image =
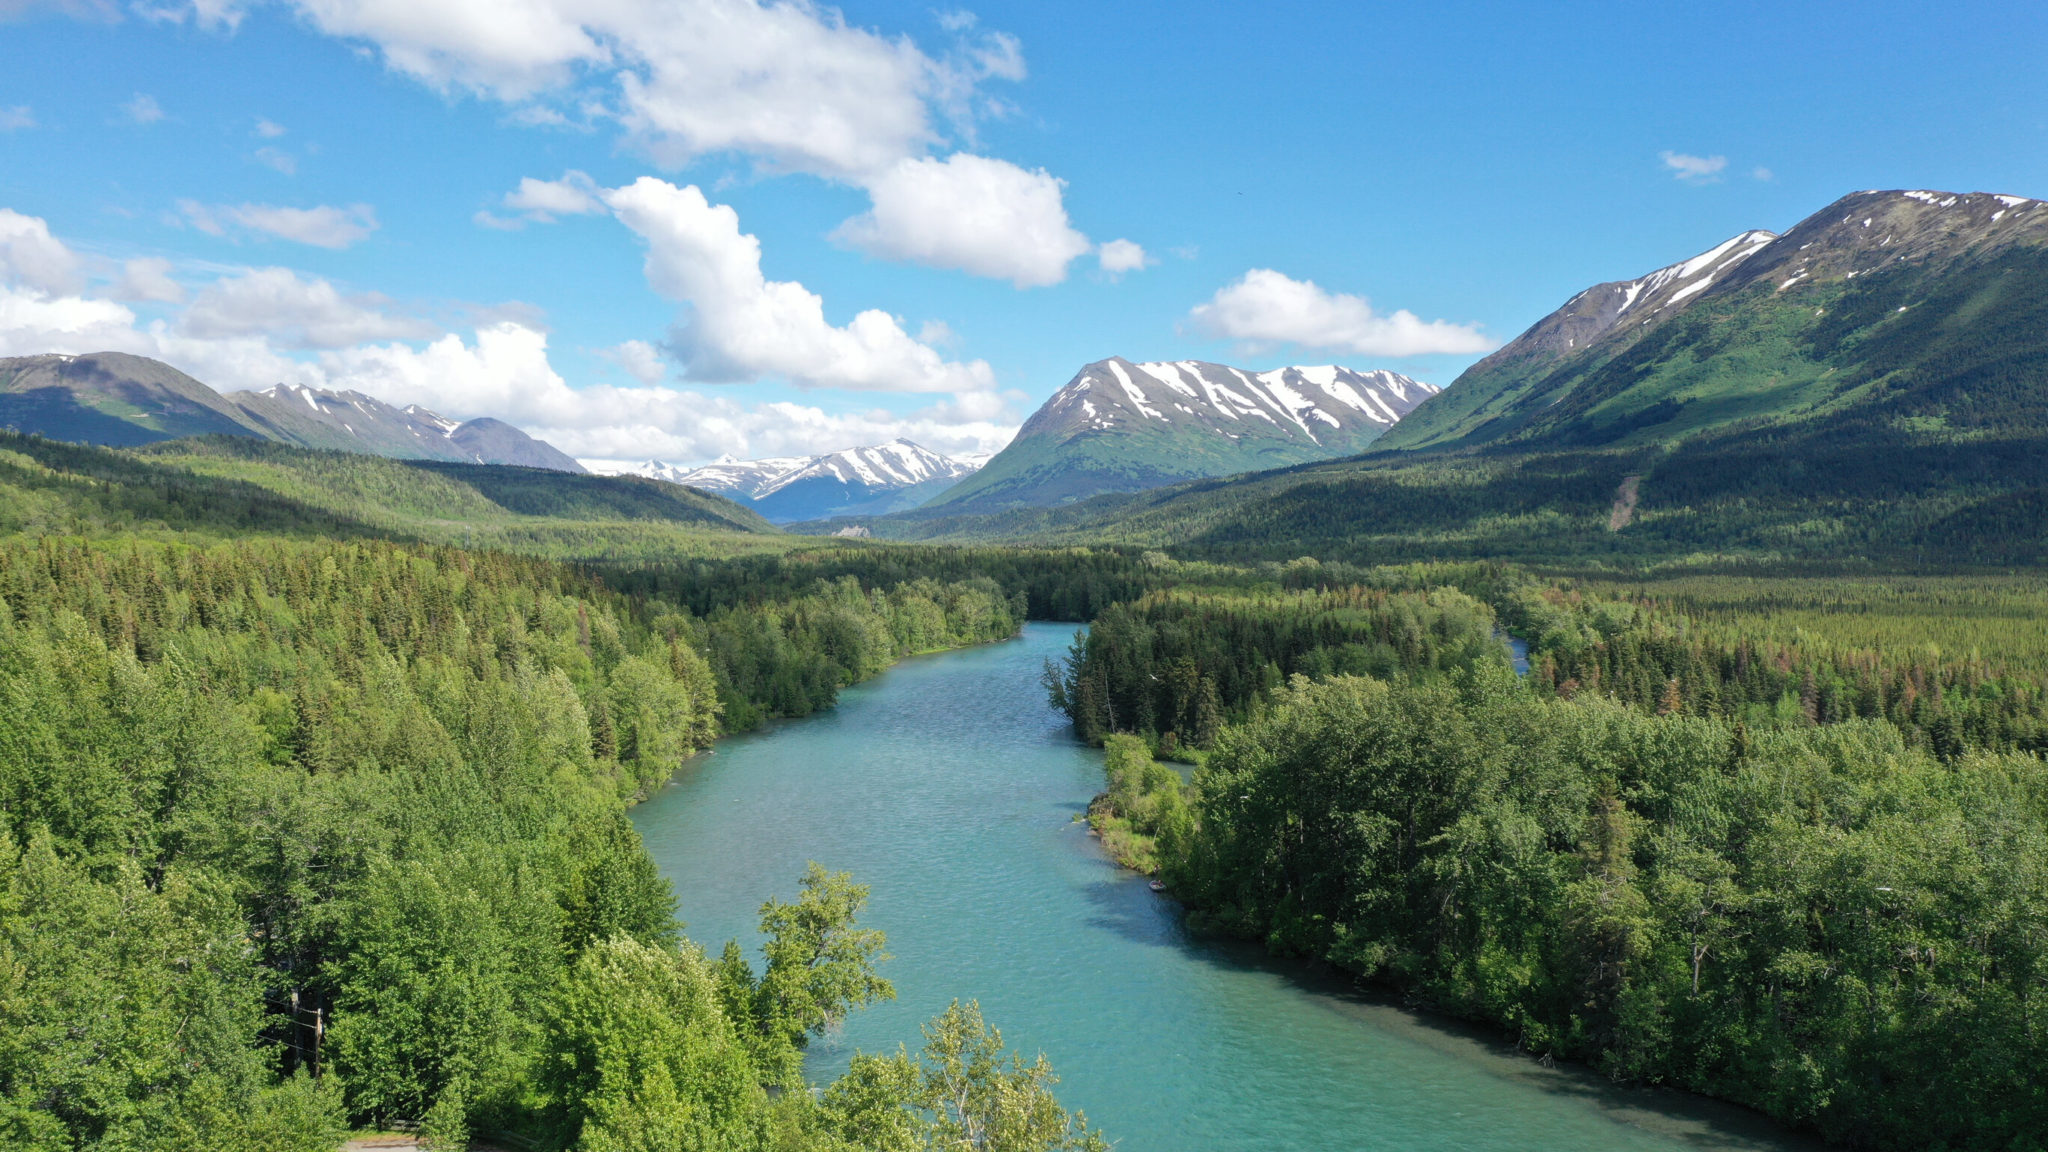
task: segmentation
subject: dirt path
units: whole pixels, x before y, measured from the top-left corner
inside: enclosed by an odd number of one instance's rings
[[[1611,513],[1608,527],[1611,532],[1620,531],[1631,523],[1637,505],[1640,476],[1632,474],[1621,481]]]

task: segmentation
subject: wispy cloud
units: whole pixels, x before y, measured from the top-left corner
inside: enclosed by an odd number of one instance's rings
[[[267,139],[275,139],[288,133],[285,127],[265,118],[258,117],[254,131],[257,136]]]
[[[0,133],[35,128],[37,124],[31,108],[25,104],[14,106],[0,106]]]
[[[1659,154],[1663,164],[1679,180],[1690,183],[1713,183],[1721,180],[1728,163],[1727,156],[1718,155],[1706,157],[1666,150]]]
[[[140,125],[149,125],[166,119],[166,114],[153,96],[137,93],[134,97],[120,106],[121,113],[133,123]]]
[[[1773,171],[1767,167],[1759,166],[1752,170],[1751,174],[1754,179],[1761,182],[1771,182],[1775,180],[1775,175]]]
[[[293,154],[274,147],[258,148],[253,157],[260,163],[285,175],[295,175],[297,170],[297,159]]]
[[[339,250],[364,240],[379,227],[373,207],[364,203],[343,207],[324,205],[304,209],[261,204],[207,205],[184,199],[176,205],[185,222],[200,231],[215,236],[226,236],[234,227],[313,246]]]

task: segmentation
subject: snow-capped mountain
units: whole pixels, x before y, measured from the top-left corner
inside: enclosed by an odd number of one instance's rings
[[[1025,422],[1016,439],[971,479],[946,492],[934,505],[1001,506],[1051,504],[1107,492],[1136,490],[1194,477],[1222,475],[1354,454],[1363,450],[1437,389],[1425,383],[1387,370],[1359,370],[1333,365],[1284,367],[1260,373],[1202,361],[1137,363],[1115,357],[1087,365]]]
[[[607,467],[592,461],[597,470],[640,475],[710,491],[750,506],[770,520],[783,523],[848,514],[878,514],[914,506],[979,468],[980,461],[945,456],[902,438],[879,446],[852,448],[816,456],[772,458],[748,461],[725,456],[693,470],[653,459],[630,467]]]
[[[240,411],[246,422],[267,437],[298,446],[360,452],[393,457],[518,465],[573,472],[585,471],[574,459],[505,422],[486,417],[459,423],[412,404],[401,409],[359,392],[327,390],[281,383],[262,390],[227,393],[223,398]]]
[[[1405,422],[1377,448],[1406,449],[1549,438],[1601,444],[1659,440],[1735,420],[1753,420],[1846,403],[1842,367],[1811,367],[1804,358],[1853,345],[1839,332],[1813,339],[1789,335],[1823,323],[1831,326],[1861,315],[1836,297],[1877,294],[1882,285],[1904,294],[1886,315],[1929,314],[1925,300],[1897,287],[1911,281],[1939,293],[1968,269],[2000,262],[2000,276],[2016,275],[2028,252],[2048,248],[2048,202],[2014,195],[1894,189],[1851,193],[1780,234],[1746,231],[1690,258],[1634,279],[1598,284],[1579,293],[1495,353],[1473,365],[1441,396]],[[1982,328],[1982,301],[1961,311],[1957,333]],[[2024,299],[2018,279],[2004,279],[1999,290]],[[1711,374],[1679,366],[1717,363]],[[1666,364],[1669,369],[1650,374],[1648,363]]]

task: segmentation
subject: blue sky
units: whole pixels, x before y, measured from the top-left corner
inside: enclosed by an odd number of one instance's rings
[[[1438,384],[1590,283],[1636,275],[1756,226],[1779,231],[1852,189],[1898,186],[2048,195],[2048,13],[2037,6],[1888,4],[1068,4],[765,6],[749,0],[199,0],[0,2],[0,355],[121,347],[165,358],[223,390],[295,380],[516,422],[585,458],[703,460],[820,451],[906,435],[944,451],[990,449],[1083,363],[1106,356],[1391,367]]]

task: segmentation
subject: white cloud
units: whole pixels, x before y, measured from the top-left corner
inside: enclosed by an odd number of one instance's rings
[[[191,200],[178,201],[178,210],[194,228],[215,236],[227,235],[229,225],[318,247],[341,250],[365,239],[379,227],[373,207],[363,203],[344,208],[324,205],[306,209],[257,204],[207,206]]]
[[[606,210],[598,197],[599,190],[593,180],[581,171],[569,170],[558,181],[543,181],[530,177],[522,178],[517,189],[505,195],[502,205],[537,222],[552,222],[557,216],[600,214]]]
[[[1015,433],[1015,425],[985,363],[950,364],[883,312],[865,312],[844,328],[825,324],[821,301],[797,284],[769,282],[760,273],[757,241],[740,233],[732,209],[708,204],[698,190],[647,180],[605,195],[622,219],[648,238],[648,274],[658,287],[691,305],[695,358],[807,385],[951,394],[906,415],[880,408],[839,413],[801,402],[747,403],[741,397],[653,384],[664,353],[648,341],[630,341],[605,351],[643,384],[572,388],[550,364],[546,334],[519,308],[500,309],[479,322],[468,339],[401,311],[380,295],[345,293],[324,280],[281,268],[241,269],[198,287],[188,308],[145,324],[120,302],[79,296],[78,261],[41,220],[0,209],[0,355],[118,350],[161,358],[223,391],[287,382],[359,390],[397,404],[419,403],[456,419],[487,415],[510,421],[578,456],[702,461],[728,451],[740,456],[812,453],[905,437],[946,452],[994,451]],[[161,258],[130,260],[109,294],[173,304],[182,289]]]
[[[121,275],[110,288],[108,294],[115,299],[130,302],[181,303],[184,298],[184,289],[170,274],[171,262],[162,258],[137,258],[126,261]]]
[[[1142,246],[1125,238],[1104,242],[1097,250],[1098,263],[1103,272],[1114,278],[1131,271],[1141,270],[1154,262]]]
[[[646,275],[656,292],[691,306],[688,318],[676,333],[675,346],[693,379],[720,382],[781,378],[799,386],[906,392],[975,392],[993,390],[993,374],[985,362],[948,363],[933,349],[912,339],[893,316],[878,310],[861,311],[844,327],[832,326],[824,318],[823,301],[798,283],[767,281],[761,271],[759,240],[740,231],[737,214],[728,206],[710,204],[696,186],[679,187],[644,176],[633,184],[606,192],[602,199],[647,244]]]
[[[1752,170],[1751,174],[1754,179],[1763,182],[1770,182],[1775,180],[1775,175],[1772,170],[1767,167],[1759,166]]]
[[[431,338],[440,328],[416,318],[392,314],[382,298],[371,295],[345,296],[326,279],[303,278],[288,268],[259,268],[219,279],[200,292],[176,326],[180,334],[206,339],[259,336],[287,348],[334,349],[371,341]]]
[[[668,367],[659,348],[649,342],[640,340],[629,340],[610,348],[602,350],[600,354],[613,362],[644,385],[656,385],[668,375]]]
[[[1006,33],[978,29],[972,13],[953,9],[936,15],[951,43],[935,57],[909,39],[853,26],[835,9],[807,0],[459,0],[420,4],[396,0],[285,0],[324,33],[373,45],[390,67],[442,90],[464,89],[511,104],[515,121],[532,124],[616,122],[639,150],[670,169],[710,154],[746,155],[767,172],[803,172],[871,190],[875,210],[847,224],[848,241],[877,254],[1034,285],[1056,283],[1089,242],[1068,224],[1057,179],[975,156],[924,160],[948,135],[972,146],[977,121],[1010,111],[984,90],[991,81],[1020,81],[1027,73],[1020,41]],[[170,8],[205,26],[232,27],[251,0],[182,0],[190,7]],[[484,210],[473,218],[482,227],[515,228],[519,219]],[[962,219],[905,218],[904,207],[919,204]],[[1026,228],[1010,236],[986,226],[1013,217]]]
[[[295,175],[297,171],[297,158],[290,153],[274,147],[261,147],[254,154],[254,158],[260,163],[287,176]]]
[[[117,303],[72,296],[51,296],[43,293],[0,286],[0,356],[34,355],[56,351],[73,353],[130,348],[137,339],[134,313]]]
[[[164,120],[166,116],[156,99],[152,96],[139,93],[121,105],[121,112],[132,122],[139,125],[147,125]]]
[[[981,34],[971,55],[958,62],[930,58],[912,42],[847,24],[836,10],[811,3],[750,0],[617,0],[595,4],[574,0],[506,0],[413,4],[382,0],[291,0],[291,4],[326,34],[371,43],[390,67],[440,89],[466,89],[519,105],[555,98],[581,104],[592,90],[606,90],[610,110],[637,143],[665,164],[680,165],[702,154],[733,151],[758,158],[772,168],[847,178],[881,170],[903,156],[919,154],[937,139],[928,107],[989,76],[1014,76],[1021,66],[1011,38]],[[240,16],[241,4],[209,0],[191,11],[200,24],[229,25]]]
[[[39,293],[54,295],[76,292],[82,284],[79,261],[69,248],[51,234],[45,220],[0,208],[0,285],[13,285]]]
[[[32,109],[26,105],[0,106],[0,133],[33,128],[37,126]]]
[[[258,117],[254,130],[257,136],[267,139],[275,139],[288,133],[285,127],[265,118]]]
[[[874,255],[1009,280],[1019,288],[1052,285],[1065,278],[1068,263],[1090,249],[1089,239],[1071,227],[1062,202],[1063,182],[1043,170],[1029,171],[1004,161],[959,152],[946,159],[904,159],[868,183],[873,209],[840,225],[834,239]]]
[[[1679,180],[1692,183],[1710,183],[1719,181],[1729,162],[1725,156],[1704,157],[1666,150],[1659,154],[1665,167]]]
[[[1238,281],[1219,290],[1210,301],[1192,309],[1191,316],[1199,328],[1213,336],[1255,343],[1285,343],[1370,356],[1401,357],[1430,354],[1469,354],[1490,351],[1497,343],[1481,333],[1476,325],[1423,320],[1405,309],[1381,316],[1363,296],[1328,292],[1311,281],[1298,281],[1270,269],[1252,269]]]

